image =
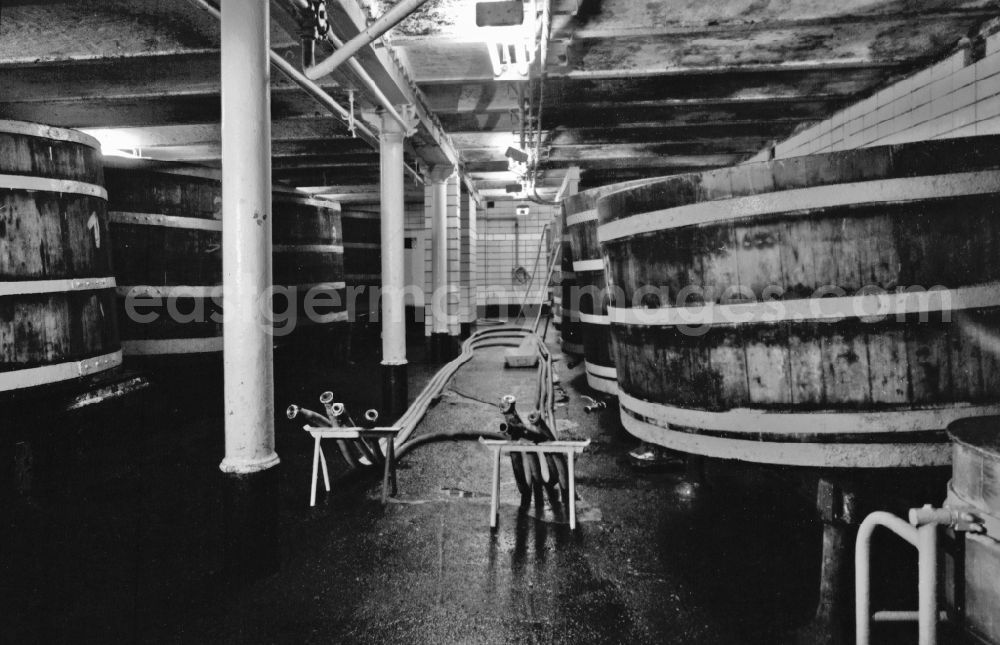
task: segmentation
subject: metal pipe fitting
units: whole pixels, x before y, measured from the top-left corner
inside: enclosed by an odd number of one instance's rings
[[[346,412],[346,408],[343,403],[338,402],[330,404],[330,411],[332,419],[334,419],[340,427],[350,427],[354,424],[350,424]]]
[[[305,71],[308,77],[315,80],[331,73],[365,46],[371,44],[429,0],[404,0],[387,11],[348,42],[344,43],[329,57],[314,67],[310,65]]]
[[[512,395],[509,394],[502,397],[499,406],[502,413],[506,414],[514,412],[516,403],[516,398]]]
[[[364,421],[363,426],[366,428],[374,428],[379,416],[378,411],[374,409],[368,409],[364,414]]]
[[[291,404],[286,409],[286,417],[291,420],[301,416],[308,423],[318,424],[322,427],[332,427],[332,422],[322,415],[313,411]]]
[[[920,508],[909,509],[908,518],[911,525],[919,527],[931,524],[959,527],[962,531],[973,532],[982,532],[984,528],[978,517],[968,510],[949,508],[935,508],[928,504]]]

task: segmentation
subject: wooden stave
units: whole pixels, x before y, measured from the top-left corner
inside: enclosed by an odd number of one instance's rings
[[[77,381],[83,377],[116,367],[121,363],[121,349],[113,307],[113,289],[100,150],[97,141],[80,132],[24,122],[0,121],[0,249],[0,347],[0,391],[10,394]]]
[[[581,324],[578,311],[571,307],[577,282],[575,274],[567,268],[567,258],[570,264],[572,259],[568,241],[563,242],[563,263],[560,305],[561,317],[560,324],[561,348],[564,353],[583,355],[582,334]]]
[[[947,456],[937,446],[942,439],[939,427],[936,441],[926,444],[911,442],[909,437],[902,437],[893,441],[893,446],[877,445],[872,454],[879,454],[881,460],[861,457],[865,450],[858,449],[853,452],[843,446],[826,447],[819,451],[811,449],[803,450],[801,459],[784,450],[787,443],[800,442],[802,438],[790,435],[775,441],[760,441],[750,449],[726,444],[726,440],[705,436],[677,433],[677,426],[656,427],[630,414],[628,403],[623,401],[622,420],[630,430],[646,438],[651,438],[662,444],[711,456],[745,458],[758,461],[769,461],[773,463],[785,463],[813,461],[802,465],[874,467],[880,466],[896,465],[924,465],[947,462]],[[713,181],[691,181],[693,175],[672,179],[671,182],[682,187],[697,185],[705,190],[700,194],[689,189],[687,196],[690,201],[720,196],[716,186],[721,183],[718,176],[736,172],[744,172],[744,177],[760,178],[763,174],[759,168],[755,170],[736,168],[716,172]],[[622,240],[602,241],[602,246],[613,275],[620,277],[623,272],[621,268],[621,258],[627,255],[634,258],[635,265],[644,265],[649,260],[640,253],[635,253],[635,248],[628,248],[627,252],[620,252],[616,259],[614,248],[616,244],[628,245],[639,239],[639,235]],[[959,172],[998,168],[1000,155],[991,155],[978,151],[966,159],[966,163],[958,168]],[[599,204],[601,225],[626,217],[619,212],[616,218],[615,203],[629,202],[624,197],[625,193],[620,193]],[[634,365],[634,361],[623,362],[635,358],[628,356],[627,326],[614,323],[616,317],[612,314],[612,328],[617,345],[621,345],[622,351],[617,357],[621,364]],[[624,391],[646,400],[643,395],[649,396],[649,392],[631,392],[635,384],[630,382],[630,374],[619,374],[619,382]],[[991,413],[995,401],[987,400],[963,412],[970,415],[982,415]],[[945,273],[945,286],[961,286],[961,282],[951,279],[967,269],[960,266],[949,274]],[[908,401],[903,405],[913,407],[941,405],[941,401],[922,400],[917,396],[916,400]],[[889,155],[886,150],[876,151],[883,161],[893,159],[893,154],[900,155],[905,147],[893,147]],[[883,165],[902,175],[912,175],[912,165],[895,166],[887,163]],[[966,313],[972,315],[996,316],[997,308],[989,307],[985,309],[976,309]],[[940,166],[939,153],[946,149],[957,150],[955,145],[945,146],[933,145],[935,152],[931,155]],[[653,234],[644,235],[649,246],[662,245],[664,239]],[[957,396],[954,401],[945,401],[943,405],[960,405],[977,397]],[[964,226],[970,239],[976,238],[972,231],[981,231],[982,220],[973,226]],[[962,255],[964,265],[975,265],[978,261],[974,256]],[[939,268],[927,270],[924,277],[929,274],[942,275]],[[650,205],[651,210],[663,203],[666,198],[661,194],[659,198],[660,204]],[[858,317],[848,319],[846,324],[858,324]],[[689,242],[676,242],[677,247],[691,246]],[[982,276],[992,283],[995,279],[993,275]],[[894,284],[879,283],[879,286],[893,288]],[[745,182],[744,187],[754,188],[753,182]],[[683,202],[675,193],[671,198],[678,202]],[[973,201],[980,199],[984,202],[990,201],[986,198],[968,198]],[[807,165],[811,162],[799,160],[798,165]],[[847,414],[865,414],[861,412],[843,411]],[[669,407],[674,401],[660,401]],[[808,324],[789,322],[789,326]],[[908,347],[906,351],[911,355],[914,348]],[[910,446],[905,450],[899,451],[900,446]],[[949,223],[949,227],[954,227],[953,218]],[[912,383],[907,383],[907,389],[913,388]],[[987,253],[981,252],[980,257],[986,257]],[[788,182],[787,186],[793,186],[795,182]],[[628,296],[629,287],[623,289]],[[704,401],[692,403],[705,405]],[[927,158],[929,152],[920,156]],[[754,193],[753,189],[746,192]],[[987,238],[996,236],[981,236]],[[710,346],[707,351],[713,351]],[[631,397],[625,396],[626,401]]]
[[[339,203],[275,191],[272,198],[273,225],[273,283],[294,290],[295,308],[297,325],[288,336],[293,341],[299,336],[294,329],[322,327],[338,324],[346,320],[344,265],[343,227]],[[322,296],[322,300],[312,302],[316,312],[321,316],[320,320],[312,320],[305,315],[307,299]],[[275,336],[283,336],[276,325]]]
[[[566,220],[568,214],[565,202],[561,205],[561,263],[560,308],[561,314],[559,327],[561,348],[564,353],[578,355],[583,355],[582,331],[578,312],[570,307],[573,301],[574,289],[577,284],[575,274],[572,269],[573,265],[572,245]]]
[[[604,292],[606,283],[597,232],[597,218],[596,205],[599,198],[616,191],[643,185],[653,180],[643,179],[589,189],[566,197],[563,203],[563,210],[565,214],[565,231],[569,236],[573,262],[572,269],[577,282],[571,289],[571,298],[568,302],[577,302],[580,316],[579,335],[588,385],[595,390],[611,394],[617,393],[616,373],[611,348],[611,336],[606,314],[606,308],[594,306],[594,291]],[[601,263],[598,269],[593,268],[594,263]],[[573,287],[581,291],[572,295]]]
[[[347,300],[348,320],[355,321],[367,317],[373,309],[371,301],[373,290],[381,287],[381,231],[380,212],[347,207],[342,209],[342,216],[344,243],[344,271],[347,284]]]
[[[133,357],[181,354],[217,354],[222,352],[221,286],[222,282],[222,187],[218,172],[189,173],[171,164],[150,164],[115,160],[106,167],[112,216],[115,255],[114,260],[119,283],[119,310],[125,355]],[[171,287],[184,286],[206,295],[178,298],[171,303],[163,299],[157,304],[147,304],[141,294],[171,295]],[[132,310],[146,316],[155,315],[155,321],[132,320]],[[171,308],[181,314],[176,321]]]
[[[704,202],[778,193],[797,189],[839,185],[850,182],[863,182],[889,178],[902,178],[957,173],[969,170],[1000,167],[1000,152],[994,150],[1000,143],[1000,134],[978,137],[956,138],[857,149],[739,165],[716,170],[670,176],[646,185],[614,192],[598,200],[599,225],[603,226],[636,213],[672,208]]]
[[[78,131],[28,122],[0,120],[0,175],[20,175],[81,182],[103,187],[103,161],[98,140]]]

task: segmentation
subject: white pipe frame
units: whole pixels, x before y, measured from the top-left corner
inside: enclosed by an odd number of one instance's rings
[[[982,529],[975,517],[968,512],[956,509],[939,509],[927,506],[909,511],[909,523],[893,514],[882,511],[873,512],[860,524],[855,549],[855,587],[856,645],[870,645],[872,622],[918,621],[918,645],[937,645],[938,622],[942,617],[939,611],[938,590],[939,564],[938,533],[940,526],[951,526],[957,530],[977,532]],[[918,611],[871,611],[870,579],[871,541],[875,529],[880,526],[887,528],[916,548],[918,552]]]
[[[269,40],[269,3],[223,0],[221,12],[221,88],[222,104],[223,282],[225,289],[224,353],[225,454],[219,469],[230,474],[244,475],[266,470],[279,464],[274,435],[273,337],[260,299],[272,285],[271,248],[271,174]]]

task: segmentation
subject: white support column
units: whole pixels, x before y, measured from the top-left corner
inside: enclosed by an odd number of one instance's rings
[[[226,475],[224,494],[226,572],[233,578],[253,578],[278,569],[277,518],[278,486],[274,432],[273,348],[265,296],[272,283],[271,256],[271,189],[269,79],[269,3],[221,0],[221,53],[223,216],[224,370],[225,456],[219,467]]]
[[[432,209],[431,231],[432,235],[432,290],[431,295],[432,333],[432,354],[436,360],[446,360],[450,358],[446,347],[449,331],[448,324],[449,320],[448,239],[448,181],[454,173],[454,168],[450,166],[435,166],[428,175],[431,185]]]
[[[383,411],[394,421],[405,412],[407,403],[406,338],[404,253],[405,221],[404,198],[403,141],[406,133],[395,119],[383,113],[381,120],[380,146],[381,212],[381,250],[382,285],[381,310],[383,385]]]
[[[449,286],[448,275],[448,202],[448,180],[453,173],[452,167],[434,167],[431,173],[433,202],[432,226],[433,288],[433,324],[432,333],[448,333],[447,291]]]
[[[222,96],[223,285],[225,290],[224,357],[225,383],[225,457],[219,467],[226,473],[245,474],[267,470],[280,462],[274,448],[273,357],[270,323],[260,305],[262,296],[272,285],[271,256],[271,180],[269,84],[269,7],[267,3],[222,0],[221,92]]]

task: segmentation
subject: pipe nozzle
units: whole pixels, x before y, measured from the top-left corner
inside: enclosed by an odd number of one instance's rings
[[[374,409],[370,409],[365,412],[364,418],[368,421],[373,423],[377,421],[379,417],[378,411]]]
[[[334,398],[333,392],[329,391],[325,391],[320,395],[319,400],[322,404],[326,405],[333,402]]]
[[[286,416],[290,421],[296,418],[301,410],[301,408],[294,404],[290,404],[286,409]]]

